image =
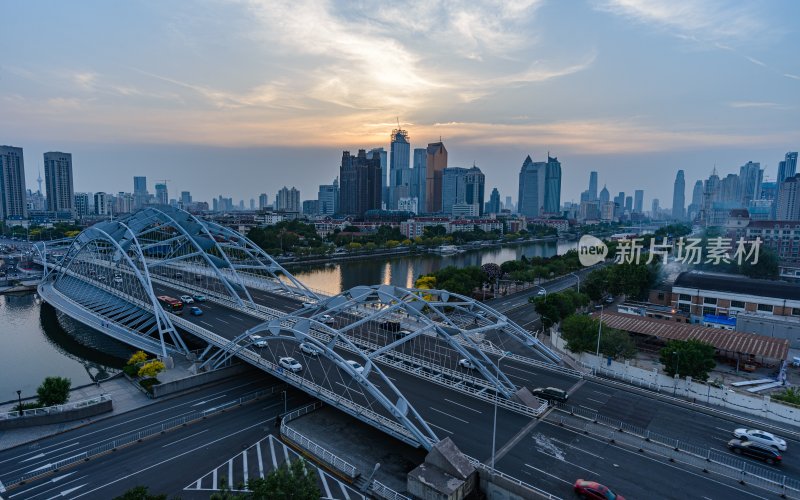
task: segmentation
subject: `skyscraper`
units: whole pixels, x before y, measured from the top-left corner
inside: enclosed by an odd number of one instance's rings
[[[529,154],[524,161],[519,174],[519,193],[517,211],[521,214],[533,218],[540,216],[544,207],[545,189],[545,178],[546,163],[542,162],[538,162],[534,163]]]
[[[265,193],[261,193],[259,196],[258,200],[258,204],[259,210],[264,210],[268,205],[268,195]]]
[[[7,146],[0,146],[0,220],[12,218],[27,219],[27,202],[23,152],[22,148]]]
[[[485,213],[495,214],[499,214],[501,211],[501,205],[499,192],[497,188],[493,188],[488,201],[486,205]]]
[[[778,175],[776,181],[779,185],[785,180],[790,177],[794,177],[796,173],[797,169],[798,152],[787,152],[783,161],[779,162]]]
[[[763,170],[760,169],[760,163],[749,161],[740,168],[739,180],[740,192],[740,202],[742,207],[748,207],[751,201],[760,198],[760,191],[763,180]]]
[[[382,173],[381,186],[381,200],[386,203],[389,198],[389,173],[387,151],[382,147],[374,148],[367,152],[367,158],[370,159],[377,157],[379,160]]]
[[[111,215],[112,212],[111,197],[110,195],[104,192],[96,192],[94,195],[94,211],[95,215],[102,216]]]
[[[599,201],[601,206],[610,201],[610,194],[605,184],[603,188],[600,192],[599,197]]]
[[[777,220],[792,221],[800,220],[800,174],[795,174],[795,176],[785,179],[780,185],[778,195],[777,216]]]
[[[643,190],[635,190],[634,195],[634,202],[633,213],[643,214]]]
[[[483,214],[483,208],[485,177],[478,167],[474,166],[470,169],[454,167],[446,168],[443,173],[442,180],[442,212],[446,214],[478,216]]]
[[[182,191],[180,200],[183,207],[185,208],[189,206],[192,202],[192,197],[190,192],[188,191]]]
[[[47,195],[47,210],[55,212],[73,212],[74,208],[74,190],[73,179],[72,158],[70,153],[54,152],[46,152],[44,156],[45,179]]]
[[[676,220],[683,220],[685,217],[685,185],[684,170],[680,169],[677,173],[674,183],[672,207],[672,218]]]
[[[598,192],[597,190],[598,186],[598,174],[595,170],[590,172],[590,177],[588,195],[590,201],[597,200]]]
[[[142,176],[134,176],[134,189],[133,193],[134,199],[134,208],[139,209],[144,207],[148,203],[149,195],[147,188],[147,182],[146,177]]]
[[[301,212],[302,208],[300,197],[300,192],[294,186],[290,189],[285,186],[279,190],[276,196],[275,207],[274,207],[276,211],[291,212]]]
[[[631,196],[626,196],[625,201],[625,209],[628,213],[632,213],[633,211],[633,197]]]
[[[556,157],[550,157],[548,153],[547,163],[545,167],[545,183],[544,206],[544,212],[550,214],[559,214],[561,210],[560,196],[561,192],[561,178],[562,172],[560,163]]]
[[[425,195],[426,207],[425,211],[429,213],[437,213],[442,211],[442,174],[447,165],[448,156],[447,151],[442,142],[429,143],[426,152],[426,193]]]
[[[89,214],[89,209],[90,205],[89,200],[90,198],[89,193],[75,193],[73,206],[75,216],[79,218],[83,218]]]
[[[424,148],[415,148],[413,151],[413,162],[412,185],[410,197],[418,200],[417,206],[419,211],[424,212],[426,209],[426,172],[427,150]]]
[[[652,201],[651,208],[651,218],[656,220],[660,218],[660,206],[659,199],[655,197]]]
[[[345,215],[362,216],[367,210],[380,209],[381,205],[383,171],[381,167],[380,156],[373,154],[369,159],[364,149],[358,151],[357,156],[352,156],[349,151],[343,151],[342,160],[340,168],[340,191],[339,212]]]
[[[317,209],[319,214],[324,215],[333,215],[339,212],[339,200],[340,196],[338,178],[337,178],[329,185],[320,185],[318,193],[318,202]]]
[[[155,193],[156,203],[159,204],[165,205],[169,204],[169,199],[167,187],[166,183],[159,183],[155,185]]]
[[[391,134],[390,155],[389,190],[389,200],[387,200],[387,208],[392,209],[396,209],[397,203],[397,199],[402,196],[408,198],[409,192],[399,193],[397,188],[408,184],[410,171],[410,145],[407,131],[399,129],[394,129]]]

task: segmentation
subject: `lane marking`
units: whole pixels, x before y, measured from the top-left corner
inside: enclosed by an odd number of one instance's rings
[[[529,464],[525,463],[524,465],[539,472],[558,480],[571,486],[575,485],[574,484],[550,473],[535,467]]]
[[[459,403],[453,401],[446,398],[443,400],[446,401],[452,404],[459,406],[468,410],[473,411],[479,414],[482,414],[482,412],[478,410]]]
[[[230,323],[226,321],[221,318],[217,318],[217,320],[221,322],[229,325]]]
[[[599,400],[587,397],[586,399],[590,401],[591,401],[605,405],[604,404],[607,402]]]
[[[204,400],[199,402],[192,405],[190,406],[193,407],[198,406],[214,400],[222,398],[227,396],[227,394],[223,394],[223,395],[217,397]]]
[[[437,409],[433,407],[428,407],[432,410],[442,414],[451,418],[457,420],[466,424],[469,424],[469,422],[460,418],[456,417],[445,412]]]
[[[597,412],[599,410],[582,405],[579,404],[578,406],[582,408]]]
[[[208,431],[211,429],[208,429],[201,431],[186,437],[177,440],[169,443],[162,446],[162,448],[165,448],[171,446],[187,439],[189,439],[193,437]]]
[[[429,426],[437,428],[452,435],[454,433],[444,428],[432,423],[428,422],[428,424]]]
[[[591,475],[599,476],[597,473],[588,469],[568,461],[562,458],[560,458],[555,455],[536,449],[539,453],[552,458],[558,461],[558,462],[565,463],[590,473]]]

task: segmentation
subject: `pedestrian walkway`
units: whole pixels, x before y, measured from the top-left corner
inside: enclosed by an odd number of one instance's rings
[[[192,492],[209,492],[222,490],[223,486],[227,489],[235,492],[244,490],[248,481],[254,478],[264,478],[273,470],[277,469],[286,462],[295,460],[302,457],[299,453],[271,434],[223,463],[187,486],[183,491]],[[366,496],[351,486],[315,464],[307,460],[306,466],[317,472],[319,488],[323,498],[327,499],[358,500],[367,500]]]

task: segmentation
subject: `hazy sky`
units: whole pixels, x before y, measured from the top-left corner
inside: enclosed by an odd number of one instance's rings
[[[33,188],[43,151],[58,150],[73,152],[76,191],[132,191],[132,175],[147,175],[151,192],[155,179],[169,179],[170,194],[189,189],[201,201],[220,194],[247,199],[267,191],[271,202],[282,185],[299,187],[303,199],[316,198],[317,186],[336,177],[342,150],[387,146],[398,116],[416,148],[443,137],[452,167],[477,164],[487,176],[487,193],[493,186],[516,199],[518,172],[526,154],[543,161],[548,151],[563,162],[563,201],[577,200],[594,169],[613,194],[643,187],[647,208],[653,196],[669,207],[676,169],[685,169],[688,201],[695,179],[707,177],[715,163],[722,174],[735,171],[748,160],[760,161],[772,179],[785,152],[800,149],[800,5],[799,1],[623,0],[564,0],[373,2],[238,1],[73,1],[3,0],[0,40],[0,143],[24,148],[28,186]]]

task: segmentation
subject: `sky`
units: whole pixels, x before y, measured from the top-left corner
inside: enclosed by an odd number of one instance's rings
[[[271,203],[281,186],[297,186],[303,199],[315,199],[319,184],[329,184],[337,175],[342,150],[388,146],[390,133],[399,124],[409,132],[413,149],[442,138],[449,153],[449,166],[479,166],[486,175],[487,196],[493,186],[516,200],[519,170],[527,153],[537,162],[556,155],[562,163],[562,201],[578,200],[593,169],[612,194],[644,188],[646,208],[654,196],[670,207],[676,170],[686,171],[687,201],[695,180],[708,177],[715,165],[721,174],[733,172],[749,160],[760,162],[773,181],[784,153],[800,149],[800,2],[792,0],[749,1],[697,0],[566,0],[351,2],[256,0],[156,1],[82,1],[2,0],[4,23],[0,35],[0,143],[24,148],[27,184],[33,189],[44,151],[72,152],[76,191],[133,191],[133,175],[147,175],[151,193],[156,179],[167,179],[171,197],[186,189],[199,201],[222,195],[248,200],[265,191]]]

